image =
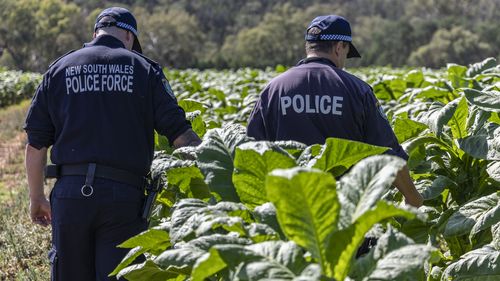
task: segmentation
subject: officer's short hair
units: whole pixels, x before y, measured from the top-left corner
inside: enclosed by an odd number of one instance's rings
[[[331,51],[332,47],[336,45],[339,42],[343,42],[344,46],[349,43],[348,42],[342,41],[337,41],[333,40],[331,41],[306,41],[305,46],[306,53],[315,52],[319,52],[328,53]],[[307,32],[307,34],[318,34],[322,31],[320,29],[316,27],[311,27]]]

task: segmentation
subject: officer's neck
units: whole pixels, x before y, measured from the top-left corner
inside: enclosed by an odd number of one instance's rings
[[[342,60],[341,61],[337,55],[333,52],[329,53],[316,51],[312,51],[307,53],[307,58],[312,58],[316,57],[323,58],[327,59],[331,61],[339,68],[343,68],[344,66],[344,64]]]

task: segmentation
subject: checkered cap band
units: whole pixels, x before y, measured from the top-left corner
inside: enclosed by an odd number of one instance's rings
[[[116,25],[118,27],[131,31],[136,36],[138,36],[138,33],[136,29],[132,26],[126,23],[121,22],[117,22]]]
[[[344,41],[350,42],[352,41],[352,37],[347,35],[331,34],[323,34],[325,35],[320,35],[319,40],[327,40]]]

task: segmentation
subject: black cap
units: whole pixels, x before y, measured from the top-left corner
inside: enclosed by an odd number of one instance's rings
[[[111,7],[104,10],[98,15],[96,19],[94,28],[94,32],[99,28],[105,27],[114,26],[127,30],[133,33],[135,37],[132,49],[142,54],[142,49],[138,39],[137,23],[135,18],[130,11],[124,8],[120,7]],[[104,16],[109,16],[113,18],[117,22],[99,22]]]
[[[306,31],[305,40],[313,42],[314,41],[344,41],[349,42],[350,46],[349,53],[347,54],[347,58],[356,57],[361,57],[361,56],[355,47],[352,42],[351,30],[349,22],[344,18],[340,16],[334,15],[327,15],[325,16],[318,16],[311,22]],[[321,30],[318,34],[309,34],[308,31],[315,26]]]

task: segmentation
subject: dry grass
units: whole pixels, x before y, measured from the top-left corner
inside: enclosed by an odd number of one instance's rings
[[[49,266],[47,256],[50,243],[50,228],[46,228],[33,224],[29,218],[29,202],[23,162],[24,156],[25,136],[22,130],[26,111],[30,102],[26,101],[19,105],[13,106],[0,110],[0,280],[49,280]]]

